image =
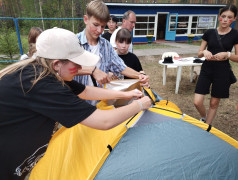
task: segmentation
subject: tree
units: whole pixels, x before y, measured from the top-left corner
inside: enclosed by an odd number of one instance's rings
[[[0,37],[0,45],[1,53],[5,54],[6,55],[12,59],[14,54],[18,54],[19,53],[19,49],[17,45],[18,41],[17,43],[17,37],[16,32],[12,30],[13,29],[7,27],[5,23],[2,28],[3,29],[1,34]]]

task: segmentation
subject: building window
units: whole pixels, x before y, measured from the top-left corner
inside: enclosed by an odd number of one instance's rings
[[[147,35],[155,35],[155,15],[137,15],[136,18],[136,23],[135,27],[133,31],[134,37],[145,37]]]
[[[217,19],[217,15],[178,15],[177,25],[176,28],[170,25],[169,28],[169,31],[175,31],[176,29],[176,35],[179,36],[181,35],[182,36],[190,34],[201,35],[208,29],[214,28],[216,27]],[[171,15],[170,18],[170,23],[171,25],[171,22],[175,24],[173,19],[177,18],[176,17],[175,15]]]
[[[146,37],[146,35],[154,35],[155,37],[155,23],[156,25],[155,19],[156,21],[155,15],[136,15],[136,21],[135,28],[133,30],[133,37]],[[119,20],[118,25],[119,26],[121,25],[122,21],[122,15],[114,14]],[[105,32],[107,32],[108,31],[108,27],[106,27],[104,31]]]

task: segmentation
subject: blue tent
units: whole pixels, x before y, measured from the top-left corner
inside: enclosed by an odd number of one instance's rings
[[[223,179],[238,179],[238,149],[215,135],[201,128],[204,124],[189,117],[185,118],[189,121],[194,121],[198,126],[186,121],[182,120],[185,116],[181,114],[181,118],[174,118],[163,115],[157,112],[146,111],[137,123],[127,131],[112,151],[96,176],[95,180],[104,180],[111,179],[115,180],[138,179],[148,180],[159,179],[169,179],[189,180],[196,179]]]

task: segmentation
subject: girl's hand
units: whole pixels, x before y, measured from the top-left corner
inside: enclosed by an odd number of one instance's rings
[[[210,51],[206,50],[205,51],[204,49],[203,54],[206,60],[214,60],[215,58]]]
[[[141,110],[145,110],[149,108],[150,108],[150,107],[152,104],[151,99],[147,96],[146,96],[142,98],[135,101],[139,101],[137,103],[141,106]]]
[[[228,59],[228,53],[226,52],[221,52],[214,55],[215,60],[219,61],[223,61]]]
[[[137,99],[143,96],[143,93],[137,89],[136,89],[129,91],[125,92],[126,94],[126,99],[130,99],[133,98]]]

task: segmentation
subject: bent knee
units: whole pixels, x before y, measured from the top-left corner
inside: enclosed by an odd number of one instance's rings
[[[219,105],[219,101],[218,103],[210,103],[210,108],[213,109],[217,109]]]
[[[199,107],[203,105],[203,101],[195,100],[194,101],[194,105],[195,107]]]

